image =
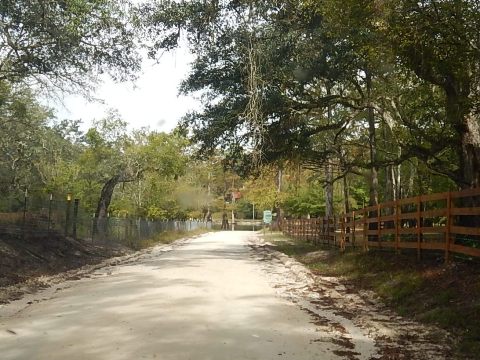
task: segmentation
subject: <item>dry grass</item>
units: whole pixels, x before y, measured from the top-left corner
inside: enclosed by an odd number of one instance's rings
[[[159,244],[167,244],[171,243],[176,240],[187,237],[191,237],[212,231],[205,229],[198,229],[191,231],[169,231],[163,232],[152,238],[140,241],[136,246],[136,250],[147,248]]]

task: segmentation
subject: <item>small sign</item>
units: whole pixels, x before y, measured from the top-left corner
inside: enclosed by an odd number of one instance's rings
[[[270,224],[272,221],[272,212],[269,210],[265,210],[263,213],[263,222],[267,224]]]

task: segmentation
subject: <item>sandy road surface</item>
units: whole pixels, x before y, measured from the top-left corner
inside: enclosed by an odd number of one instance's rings
[[[248,359],[266,360],[271,359],[364,359],[377,358],[378,353],[373,336],[368,331],[340,314],[332,314],[334,323],[341,323],[342,327],[328,326],[306,306],[302,308],[287,297],[278,295],[280,287],[265,266],[265,260],[252,250],[252,232],[221,232],[202,236],[167,250],[155,249],[130,263],[96,270],[89,278],[64,283],[39,295],[43,301],[35,301],[17,313],[13,313],[16,303],[0,306],[0,356],[1,360],[16,359],[69,359],[150,359],[155,358],[167,360]]]

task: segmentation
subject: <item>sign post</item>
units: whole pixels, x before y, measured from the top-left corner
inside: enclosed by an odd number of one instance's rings
[[[264,232],[265,234],[265,224],[271,224],[272,220],[272,212],[269,210],[264,210],[263,214]]]
[[[263,222],[266,224],[270,224],[272,221],[272,212],[269,210],[265,210],[263,213]]]

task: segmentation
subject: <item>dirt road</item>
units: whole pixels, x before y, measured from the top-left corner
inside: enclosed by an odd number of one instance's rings
[[[96,270],[90,277],[64,283],[24,301],[31,303],[22,309],[22,302],[0,306],[0,356],[2,360],[17,359],[69,359],[160,359],[164,360],[287,359],[363,359],[380,358],[377,335],[365,326],[359,326],[349,317],[327,309],[321,313],[288,295],[291,288],[282,283],[284,276],[275,269],[275,264],[268,265],[269,259],[255,250],[253,234],[246,232],[221,232],[202,236],[169,248],[156,248],[133,261]],[[300,270],[294,273],[299,285],[309,287]]]

